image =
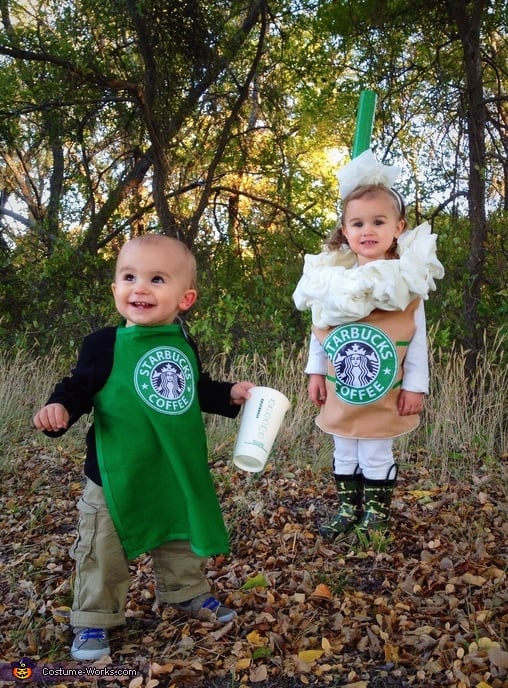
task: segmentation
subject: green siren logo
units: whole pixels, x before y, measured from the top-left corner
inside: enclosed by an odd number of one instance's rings
[[[389,392],[392,387],[398,371],[398,358],[396,349],[393,343],[382,330],[367,324],[346,324],[333,330],[323,342],[323,347],[333,364],[336,376],[336,393],[339,398],[350,404],[367,404],[379,399]]]
[[[136,390],[139,395],[148,406],[159,412],[172,415],[178,415],[183,413],[191,406],[194,396],[194,376],[190,362],[186,355],[178,349],[166,346],[162,346],[153,349],[145,354],[139,361],[134,372],[134,382]]]

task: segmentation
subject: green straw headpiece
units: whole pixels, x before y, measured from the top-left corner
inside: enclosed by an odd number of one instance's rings
[[[372,134],[374,122],[374,117],[376,105],[377,95],[373,90],[362,90],[360,95],[352,153],[352,158],[356,157],[366,150],[370,148]]]

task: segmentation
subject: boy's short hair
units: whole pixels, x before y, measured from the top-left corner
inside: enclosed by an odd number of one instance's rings
[[[191,281],[191,289],[197,289],[197,268],[195,256],[189,247],[182,241],[176,238],[160,233],[148,233],[130,239],[124,246],[136,244],[139,245],[147,244],[164,243],[171,242],[175,248],[182,251],[182,255],[188,263]]]

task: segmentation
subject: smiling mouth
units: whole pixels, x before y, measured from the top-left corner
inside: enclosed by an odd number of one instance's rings
[[[149,309],[153,307],[153,304],[152,304],[145,302],[136,301],[134,302],[130,302],[131,306],[136,308],[137,309]]]

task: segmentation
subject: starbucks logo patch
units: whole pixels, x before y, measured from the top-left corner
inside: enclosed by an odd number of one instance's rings
[[[158,412],[173,415],[183,414],[193,402],[195,388],[193,371],[189,359],[183,352],[176,348],[167,346],[161,346],[149,351],[139,360],[134,373],[134,382],[136,391],[146,404]]]
[[[380,329],[367,324],[346,324],[334,329],[323,342],[323,347],[333,364],[336,376],[336,393],[339,398],[350,404],[367,404],[383,397],[392,387],[398,372],[398,360],[396,348],[387,335]]]

